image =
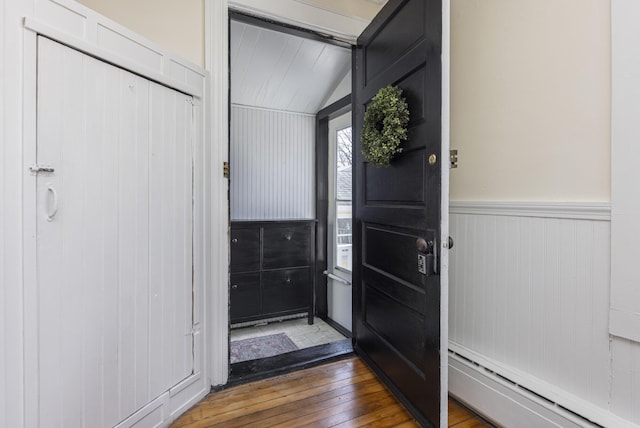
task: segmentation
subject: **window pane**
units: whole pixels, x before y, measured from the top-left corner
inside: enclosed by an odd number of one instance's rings
[[[351,201],[337,201],[336,230],[336,258],[335,262],[336,266],[350,271],[352,267],[352,234]]]
[[[337,130],[336,165],[336,211],[335,215],[336,221],[336,233],[335,264],[336,266],[350,271],[352,267],[352,159],[352,132],[351,127]]]

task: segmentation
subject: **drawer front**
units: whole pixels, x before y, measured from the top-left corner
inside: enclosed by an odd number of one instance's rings
[[[310,247],[310,238],[309,227],[305,225],[292,225],[290,226],[265,227],[263,231],[263,268],[268,269],[302,266],[306,266],[310,265],[309,257]]]
[[[231,228],[231,239],[230,248],[231,254],[230,267],[231,273],[240,272],[247,272],[258,271],[260,268],[260,230],[258,227],[254,228]]]
[[[252,274],[239,274],[231,275],[230,300],[230,317],[232,323],[246,318],[255,316],[260,314],[261,307],[260,302],[260,273],[254,273]]]
[[[310,268],[304,268],[302,269],[291,269],[263,272],[262,280],[263,288],[263,312],[268,313],[274,313],[293,310],[308,310],[311,284]]]

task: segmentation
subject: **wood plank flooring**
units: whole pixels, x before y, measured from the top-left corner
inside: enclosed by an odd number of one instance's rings
[[[281,376],[238,386],[219,392],[210,394],[171,425],[172,428],[241,427],[419,427],[411,416],[395,399],[377,379],[373,373],[356,356],[345,360],[294,372]],[[464,428],[491,427],[454,401],[449,400],[449,427]]]

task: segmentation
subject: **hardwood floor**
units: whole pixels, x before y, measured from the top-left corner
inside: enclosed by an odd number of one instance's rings
[[[294,372],[281,376],[237,386],[223,391],[210,394],[172,424],[171,428],[239,427],[419,427],[412,417],[394,398],[377,379],[373,373],[355,356],[345,360]],[[464,428],[491,427],[454,401],[449,400],[449,427]]]

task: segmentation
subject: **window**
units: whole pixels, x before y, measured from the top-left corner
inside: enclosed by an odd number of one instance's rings
[[[352,147],[352,130],[350,126],[336,131],[336,151],[335,210],[335,251],[335,267],[350,271],[352,268]]]

